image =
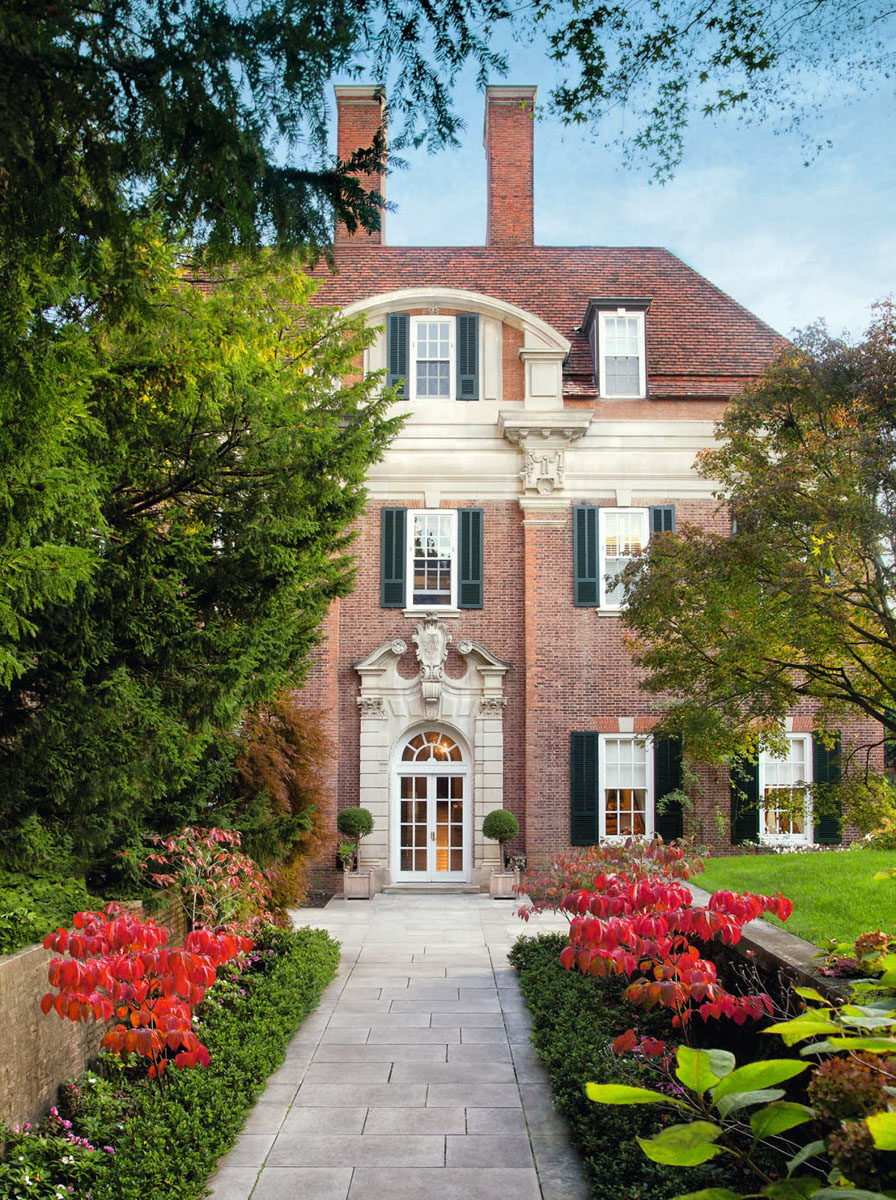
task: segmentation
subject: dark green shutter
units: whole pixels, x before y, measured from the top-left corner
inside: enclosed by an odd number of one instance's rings
[[[383,508],[381,512],[381,607],[405,607],[406,536],[406,510],[402,508]]]
[[[387,370],[386,382],[388,386],[399,385],[398,398],[404,400],[409,399],[409,363],[410,317],[405,313],[389,313],[386,318]]]
[[[675,510],[673,506],[653,506],[650,510],[650,523],[651,537],[662,533],[675,531]]]
[[[571,786],[570,841],[572,845],[589,846],[599,842],[599,817],[600,813],[598,767],[599,734],[595,732],[571,732],[570,737],[570,782]]]
[[[466,609],[483,608],[483,509],[460,509],[458,515],[459,578],[458,583],[458,607]]]
[[[574,606],[599,606],[599,547],[598,540],[599,518],[599,509],[594,506],[576,506],[573,511],[574,521]]]
[[[813,735],[813,783],[820,786],[820,795],[816,792],[816,802],[820,799],[825,807],[831,808],[831,800],[825,798],[825,785],[839,782],[841,774],[841,736],[837,733],[835,743],[829,749],[817,735]],[[817,844],[836,844],[842,841],[841,805],[838,799],[835,811],[822,811],[814,823],[814,839]]]
[[[682,743],[679,735],[654,738],[654,795],[657,802],[669,793],[680,789],[682,780],[681,757]],[[655,831],[667,843],[683,836],[683,813],[680,801],[674,801],[655,815]]]
[[[478,348],[479,328],[479,317],[477,313],[462,313],[456,318],[457,344],[457,399],[461,401],[477,401],[479,396]]]
[[[733,761],[731,765],[731,842],[735,844],[759,840],[759,790],[758,763],[744,757]]]

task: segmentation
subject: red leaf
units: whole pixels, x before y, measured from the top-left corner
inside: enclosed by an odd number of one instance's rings
[[[612,1046],[614,1053],[619,1054],[623,1054],[634,1050],[638,1044],[636,1035],[633,1029],[629,1029],[624,1033],[620,1035],[613,1041]]]

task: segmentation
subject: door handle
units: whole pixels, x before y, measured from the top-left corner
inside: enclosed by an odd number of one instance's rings
[[[435,831],[432,831],[429,838],[433,841],[437,840],[436,839],[436,835]]]

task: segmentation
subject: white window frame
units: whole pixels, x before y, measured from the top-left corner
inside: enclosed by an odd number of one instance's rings
[[[406,609],[414,611],[436,611],[442,613],[457,610],[458,602],[459,551],[458,534],[459,523],[457,510],[412,508],[407,510],[406,547]],[[414,603],[414,532],[416,518],[434,516],[447,519],[450,524],[450,545],[451,577],[450,600],[448,604]]]
[[[811,795],[811,791],[807,791],[802,833],[782,833],[766,831],[766,810],[764,802],[768,767],[772,761],[783,761],[765,750],[759,754],[758,773],[759,811],[758,818],[758,834],[760,842],[769,845],[795,845],[812,844],[814,839],[814,828]],[[810,786],[813,782],[813,743],[811,734],[787,734],[788,746],[801,742],[804,747],[804,761],[807,778],[801,781]],[[789,761],[792,756],[789,752],[785,761]]]
[[[607,516],[625,514],[639,514],[642,522],[642,550],[646,550],[650,540],[650,509],[646,507],[611,508],[600,507],[598,519],[598,531],[599,609],[605,611],[621,611],[624,605],[617,603],[611,603],[607,600],[606,571],[606,552]]]
[[[600,311],[598,329],[598,369],[599,375],[598,384],[600,396],[610,398],[646,398],[646,356],[645,315],[643,310],[620,308]],[[605,350],[607,339],[606,322],[617,317],[637,320],[638,352],[638,368],[639,386],[637,392],[609,392],[607,388],[606,355]]]
[[[624,841],[630,834],[607,835],[606,779],[608,774],[607,759],[607,744],[611,741],[626,741],[643,746],[645,757],[645,809],[644,818],[645,826],[644,837],[651,838],[655,831],[655,796],[653,740],[652,736],[642,734],[613,733],[599,735],[598,754],[599,824],[599,840],[615,843]]]
[[[457,399],[457,388],[456,373],[457,369],[456,332],[456,317],[439,314],[420,314],[410,316],[410,338],[408,368],[410,378],[408,379],[409,397],[411,401],[440,403]],[[445,323],[449,326],[448,356],[449,370],[449,388],[447,397],[417,396],[418,330],[421,324],[433,322]]]

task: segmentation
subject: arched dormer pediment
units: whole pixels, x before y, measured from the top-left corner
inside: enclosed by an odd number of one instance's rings
[[[404,395],[417,408],[432,401],[442,405],[445,399],[501,402],[507,398],[523,402],[525,409],[562,409],[562,371],[571,342],[540,317],[505,300],[463,288],[424,286],[392,290],[355,301],[344,310],[347,315],[364,314],[370,324],[383,327],[364,359],[366,370],[386,370],[389,383],[400,383]],[[444,363],[442,380],[419,382],[417,365],[435,357]],[[515,356],[519,366],[511,366]]]
[[[549,324],[534,314],[508,302],[480,293],[458,288],[427,286],[395,290],[354,302],[343,309],[347,316],[365,313],[372,323],[378,323],[390,312],[425,310],[433,308],[476,313],[524,331],[524,348],[528,349],[559,352],[565,360],[572,343]]]

